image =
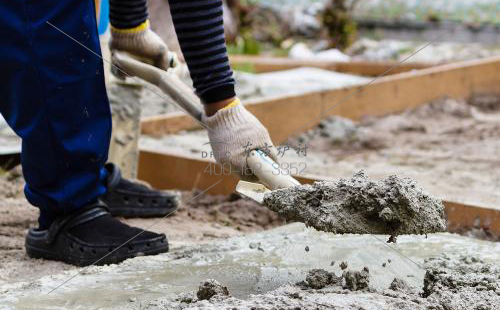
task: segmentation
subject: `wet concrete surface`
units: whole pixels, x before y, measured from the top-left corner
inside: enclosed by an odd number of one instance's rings
[[[500,263],[500,244],[444,233],[421,236],[401,236],[396,244],[385,244],[387,236],[335,235],[305,228],[303,224],[295,223],[271,230],[203,245],[188,246],[171,253],[150,257],[140,257],[128,260],[122,264],[88,268],[80,275],[51,294],[47,292],[75,274],[74,270],[41,278],[32,282],[11,283],[0,286],[0,303],[8,309],[42,309],[169,309],[167,300],[178,298],[180,294],[196,292],[200,283],[208,279],[214,279],[228,288],[233,297],[239,300],[249,299],[251,294],[272,294],[276,290],[286,290],[287,284],[303,281],[310,269],[324,269],[340,277],[343,272],[338,263],[331,266],[331,261],[348,262],[348,270],[361,270],[365,267],[369,267],[370,287],[375,290],[382,291],[388,288],[395,278],[403,279],[418,292],[422,292],[426,270],[422,268],[426,258],[439,256],[443,253],[471,254],[480,257],[486,263]],[[370,304],[377,305],[375,297],[371,292],[356,293],[360,305]],[[340,294],[343,288],[336,286],[330,289]],[[316,296],[316,302],[323,294],[312,293],[306,297]],[[399,252],[391,250],[390,246]],[[409,258],[403,258],[400,253]],[[386,267],[381,266],[385,261]],[[310,249],[307,253],[306,246]]]

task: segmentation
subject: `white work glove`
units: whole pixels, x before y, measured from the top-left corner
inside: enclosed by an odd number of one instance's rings
[[[214,156],[218,163],[222,164],[227,163],[231,163],[231,172],[238,176],[242,180],[253,182],[258,180],[251,172],[247,165],[247,157],[251,150],[260,149],[271,157],[274,161],[278,162],[277,152],[271,141],[268,131],[256,117],[252,114],[237,100],[222,109],[212,116],[203,115],[202,119],[203,123],[213,130],[208,130],[209,139],[211,143]]]
[[[116,50],[126,52],[159,68],[165,70],[178,64],[178,60],[175,53],[169,51],[166,44],[163,41],[157,34],[150,29],[149,21],[147,19],[144,23],[134,28],[128,29],[118,29],[111,26],[111,38],[109,42],[109,47],[112,52]]]

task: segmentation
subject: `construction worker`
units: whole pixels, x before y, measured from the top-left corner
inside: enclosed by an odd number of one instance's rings
[[[111,114],[105,87],[102,60],[80,45],[100,55],[93,0],[39,1],[10,0],[0,3],[0,32],[2,39],[0,46],[0,66],[2,74],[0,111],[8,123],[22,139],[22,166],[26,182],[25,193],[28,201],[40,209],[39,226],[29,230],[26,239],[26,249],[29,256],[63,261],[79,265],[116,263],[130,257],[155,254],[168,251],[168,243],[165,235],[142,230],[123,224],[111,215],[135,216],[162,215],[175,210],[175,199],[166,194],[151,190],[121,177],[118,169],[111,164],[106,164],[111,131]],[[237,171],[245,171],[244,145],[249,143],[255,148],[272,145],[268,132],[256,118],[248,112],[235,96],[233,75],[228,61],[223,32],[222,15],[222,0],[170,0],[172,14],[181,47],[189,68],[197,93],[205,104],[204,122],[216,132],[209,132],[210,141],[233,141],[227,144],[213,143],[214,154],[230,153],[232,157],[216,159],[230,162]],[[110,2],[112,32],[111,48],[125,50],[152,60],[161,68],[167,68],[171,60],[164,43],[150,30],[145,0],[114,0]]]

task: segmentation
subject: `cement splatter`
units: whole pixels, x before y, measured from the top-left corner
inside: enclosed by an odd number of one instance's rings
[[[396,291],[409,293],[413,294],[415,293],[415,289],[408,284],[405,280],[398,278],[394,278],[389,287],[390,290]]]
[[[364,267],[361,271],[351,270],[344,271],[340,277],[333,272],[322,269],[313,269],[308,272],[305,280],[295,284],[303,288],[320,289],[334,285],[340,286],[351,291],[366,290],[369,288],[370,277],[368,268]]]
[[[369,270],[366,266],[360,271],[355,271],[351,270],[345,271],[342,275],[343,280],[344,284],[343,287],[348,289],[352,291],[363,290],[368,289],[369,285],[369,278],[370,280]]]
[[[217,295],[224,296],[230,296],[228,288],[220,284],[220,283],[213,279],[209,279],[209,280],[204,281],[199,287],[198,291],[196,295],[199,301],[200,300],[208,300]]]
[[[299,221],[318,230],[336,233],[377,234],[389,234],[393,236],[401,234],[423,234],[444,231],[446,227],[444,217],[444,207],[442,202],[427,195],[410,179],[392,176],[380,181],[369,180],[362,171],[357,173],[350,179],[342,179],[338,181],[326,181],[316,182],[312,185],[301,185],[289,188],[276,190],[265,195],[264,204],[271,209],[290,221]]]
[[[112,118],[113,128],[109,153],[109,161],[115,163],[120,167],[122,175],[127,178],[137,178],[137,167],[139,152],[138,147],[138,143],[140,135],[140,126],[141,108],[139,101],[142,91],[142,86],[134,83],[115,82],[110,84],[108,88],[108,95],[112,112]]]
[[[298,285],[301,285],[307,288],[320,289],[332,285],[339,284],[342,282],[342,278],[336,276],[333,272],[329,272],[323,269],[314,269],[309,271],[306,277],[305,281],[298,283]]]

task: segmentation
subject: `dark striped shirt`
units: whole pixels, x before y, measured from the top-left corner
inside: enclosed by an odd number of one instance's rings
[[[233,73],[229,63],[224,33],[222,0],[169,0],[171,14],[182,52],[187,63],[196,91],[204,103],[210,103],[235,97]],[[133,28],[148,18],[143,13],[146,6],[146,0],[110,0],[110,18],[112,25],[118,28]],[[137,22],[141,16],[143,21]]]
[[[109,0],[109,16],[111,24],[116,28],[122,29],[133,28],[139,25],[145,21],[148,17],[147,6],[146,0]]]

